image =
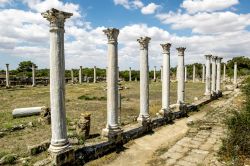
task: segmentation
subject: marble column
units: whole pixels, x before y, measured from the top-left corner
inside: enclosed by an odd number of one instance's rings
[[[216,80],[216,92],[218,96],[221,96],[222,95],[221,88],[221,62],[222,58],[220,57],[218,57],[216,61],[217,68],[217,72],[216,77],[217,75]]]
[[[223,68],[223,82],[227,81],[226,80],[226,63],[224,63]]]
[[[155,83],[156,81],[156,66],[154,66],[154,70],[153,74],[154,78],[153,79]]]
[[[74,72],[72,68],[71,71],[71,83],[74,84]]]
[[[178,60],[177,77],[178,77],[177,79],[178,83],[177,88],[177,104],[181,106],[182,105],[185,103],[185,90],[184,73],[184,52],[186,48],[182,47],[178,47],[180,48],[177,48],[178,54]]]
[[[162,82],[163,72],[163,66],[161,64],[161,72],[160,70],[161,74],[161,80]]]
[[[197,66],[193,65],[193,82],[194,84],[196,77],[195,79],[196,75],[196,67]]]
[[[186,65],[184,71],[185,69],[184,73],[185,71],[185,82],[187,82],[187,67]]]
[[[93,74],[94,73],[93,83],[96,83],[96,66],[94,66],[93,70],[94,70]]]
[[[148,45],[151,38],[147,37],[140,37],[140,38],[136,40],[139,42],[140,46],[140,113],[137,120],[139,122],[150,122],[149,107],[149,77],[148,54]]]
[[[119,83],[119,67],[117,67],[117,77]]]
[[[212,56],[212,88],[211,89],[212,93],[211,91],[212,95],[216,95],[216,64],[217,56]]]
[[[54,152],[54,153],[63,151],[69,148],[70,146],[67,135],[66,121],[65,102],[65,67],[64,44],[64,23],[66,19],[71,17],[74,14],[65,12],[53,8],[43,13],[42,12],[42,16],[47,19],[50,23],[50,93],[51,115],[51,130],[52,134],[51,139],[51,143],[48,151]]]
[[[9,73],[9,64],[6,64],[6,87],[10,87]]]
[[[35,87],[36,86],[35,73],[36,68],[35,64],[32,64],[32,86]]]
[[[237,86],[237,62],[235,62],[234,65],[234,88],[237,88],[238,84]]]
[[[205,66],[206,70],[206,81],[205,90],[205,94],[206,96],[210,96],[211,94],[211,72],[210,68],[211,60],[212,55],[205,55],[206,61],[206,68]]]
[[[129,80],[131,83],[132,79],[131,67],[129,67]]]
[[[163,51],[162,53],[163,57],[162,77],[162,107],[160,113],[164,115],[168,115],[166,114],[170,111],[169,107],[170,103],[170,50],[171,44],[169,43],[165,43],[167,44],[161,44]]]
[[[107,80],[107,123],[106,128],[102,130],[102,135],[105,137],[109,137],[109,138],[122,132],[122,131],[118,123],[118,111],[119,113],[118,106],[118,82],[117,78],[118,72],[118,50],[117,46],[118,44],[117,39],[119,34],[119,30],[115,28],[110,28],[103,30],[103,31],[106,36],[107,34],[108,44],[108,55]]]
[[[79,73],[79,84],[82,84],[82,66],[80,66]]]
[[[206,70],[205,64],[202,64],[202,83],[205,83],[205,68]]]

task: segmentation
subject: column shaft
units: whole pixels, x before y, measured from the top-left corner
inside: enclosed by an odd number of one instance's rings
[[[148,44],[150,40],[150,38],[148,37],[140,37],[140,38],[136,40],[139,42],[140,46],[140,112],[139,116],[137,120],[140,122],[146,121],[150,121],[149,110],[149,76],[148,71],[149,73],[148,60]]]
[[[185,74],[185,82],[187,82],[187,66],[185,66],[185,72],[184,70]]]
[[[94,75],[93,82],[96,83],[96,66],[94,66],[94,73],[93,71]]]
[[[82,66],[80,66],[79,73],[79,84],[82,84]]]
[[[55,9],[52,9],[42,13],[43,17],[50,21],[50,92],[51,114],[51,133],[52,131],[51,144],[49,150],[52,152],[57,152],[62,151],[69,147],[69,144],[67,134],[66,124],[65,101],[65,68],[64,45],[64,24],[65,20],[74,14],[59,11]]]
[[[9,64],[6,64],[6,87],[10,87],[9,74]]]
[[[206,70],[205,64],[202,64],[202,83],[205,83],[205,68]]]
[[[195,79],[196,75],[196,67],[197,66],[193,65],[193,82],[195,82],[195,81],[196,77]]]
[[[35,75],[35,67],[36,69],[35,64],[32,64],[32,85],[33,87],[36,86]]]
[[[220,57],[218,57],[216,62],[217,64],[217,72],[216,76],[217,74],[216,83],[216,93],[219,95],[221,95],[221,62],[222,58]]]
[[[234,86],[236,89],[237,85],[237,62],[235,62],[234,65]]]
[[[186,48],[180,47],[181,48],[177,48],[178,54],[178,63],[177,74],[178,80],[177,78],[178,83],[177,92],[177,104],[181,105],[185,103],[185,90],[184,73],[184,52]]]
[[[170,50],[171,44],[169,43],[165,43],[167,44],[161,44],[163,51],[162,53],[163,57],[162,75],[162,105],[161,114],[162,112],[165,116],[169,110],[170,100]]]
[[[132,81],[131,68],[130,66],[129,68],[129,81],[131,82]]]
[[[71,70],[71,82],[73,85],[74,81],[74,72],[72,68]]]
[[[211,60],[212,55],[205,55],[206,61],[206,80],[205,91],[205,95],[206,95],[210,96],[211,94],[211,72],[210,68]]]
[[[224,63],[223,78],[223,82],[227,81],[226,80],[226,63]]]
[[[217,56],[212,56],[212,87],[211,91],[212,89],[212,94],[215,95],[216,93],[216,64]]]

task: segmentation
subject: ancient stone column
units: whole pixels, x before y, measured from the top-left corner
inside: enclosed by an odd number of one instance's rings
[[[223,82],[227,81],[226,80],[226,63],[224,63],[223,74]]]
[[[221,86],[221,62],[222,58],[220,57],[218,57],[216,61],[217,68],[217,72],[216,77],[217,75],[216,82],[216,92],[218,96],[221,96],[222,95]]]
[[[94,75],[93,82],[96,83],[96,66],[94,66],[94,73],[93,71]]]
[[[156,81],[156,66],[154,66],[154,71],[153,75],[154,73],[154,78],[153,79],[155,83]]]
[[[237,86],[237,62],[235,62],[234,65],[234,88],[237,88],[238,84]]]
[[[107,124],[105,129],[103,129],[102,134],[105,137],[109,137],[109,138],[122,132],[122,131],[118,124],[118,82],[117,77],[118,71],[118,52],[117,47],[118,43],[117,40],[119,32],[119,30],[115,28],[109,28],[102,31],[107,35],[108,41],[108,57],[107,78]]]
[[[185,82],[187,82],[187,67],[186,65],[184,71],[185,69],[184,73],[185,71]]]
[[[212,56],[212,85],[211,92],[212,90],[212,95],[216,95],[216,64],[217,56]]]
[[[149,72],[148,59],[148,45],[151,38],[147,37],[140,37],[140,38],[136,40],[139,42],[140,46],[140,113],[137,120],[139,122],[148,122],[150,121],[149,108],[149,77],[148,70]]]
[[[79,73],[79,84],[82,84],[82,66],[80,66]]]
[[[177,104],[181,106],[182,105],[185,103],[185,90],[184,73],[184,52],[186,48],[182,47],[178,47],[180,48],[177,48],[178,54],[178,59],[177,78],[178,76],[177,80],[178,82],[177,93]]]
[[[131,82],[132,81],[131,68],[130,66],[129,68],[129,81]]]
[[[210,67],[211,59],[212,55],[205,55],[206,61],[206,80],[205,91],[205,95],[210,96],[211,94],[211,72]]]
[[[73,14],[57,10],[52,8],[52,9],[42,13],[42,16],[47,19],[50,23],[50,93],[51,115],[51,133],[52,131],[51,143],[49,149],[52,152],[60,152],[65,150],[69,148],[70,146],[67,135],[66,123],[65,102],[65,67],[64,44],[64,23],[66,19],[71,17]]]
[[[35,87],[36,86],[35,73],[36,68],[35,64],[32,64],[32,86]]]
[[[74,81],[74,72],[72,68],[71,70],[71,82],[73,85]]]
[[[196,67],[197,66],[193,65],[193,82],[195,82],[195,81],[196,77],[195,79],[196,75]]]
[[[119,67],[117,67],[117,77],[119,83]]]
[[[6,64],[6,87],[10,87],[9,74],[9,64]]]
[[[202,83],[205,83],[205,64],[202,64]]]
[[[162,107],[160,113],[164,115],[165,115],[169,112],[170,98],[170,50],[171,44],[169,43],[165,43],[167,44],[161,44],[163,51],[162,53],[163,57],[162,77]]]
[[[163,66],[161,64],[161,72],[160,70],[161,74],[161,80],[162,82],[163,72]]]

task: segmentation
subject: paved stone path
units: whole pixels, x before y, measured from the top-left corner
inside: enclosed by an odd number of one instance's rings
[[[228,107],[231,107],[235,96],[235,91],[234,93],[215,101],[207,107],[208,110],[203,109],[196,113],[192,114],[189,118],[193,120],[195,124],[188,126],[186,124],[187,118],[176,120],[173,125],[168,125],[158,129],[151,135],[146,135],[133,141],[133,143],[125,146],[126,150],[122,152],[112,161],[103,163],[103,159],[99,161],[99,164],[110,166],[118,166],[135,165],[142,166],[146,165],[157,166],[197,166],[219,166],[224,165],[217,160],[217,153],[221,144],[221,137],[223,137],[225,130],[222,122],[227,115]],[[91,164],[98,165],[98,160]],[[91,165],[90,161],[87,165]]]

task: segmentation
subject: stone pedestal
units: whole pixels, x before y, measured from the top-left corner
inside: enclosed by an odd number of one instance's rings
[[[129,67],[129,80],[131,83],[132,79],[131,67]]]
[[[237,62],[235,62],[234,65],[234,83],[233,81],[234,85],[235,90],[238,86],[237,83]]]
[[[93,82],[96,83],[96,66],[94,66],[94,73],[93,71],[94,75]]]
[[[216,64],[217,56],[212,56],[212,86],[211,90],[212,92],[211,91],[213,97],[214,96],[216,95]]]
[[[196,67],[197,66],[193,65],[193,82],[194,84],[196,77],[195,79],[196,75]]]
[[[70,147],[67,135],[66,123],[65,102],[65,67],[64,44],[64,23],[66,19],[71,17],[73,14],[57,10],[53,8],[43,13],[42,12],[42,16],[47,19],[50,23],[50,93],[51,115],[51,133],[52,131],[51,143],[49,149],[50,152],[58,154],[67,151]]]
[[[82,84],[82,66],[80,66],[79,73],[79,84]]]
[[[170,50],[171,44],[169,43],[165,43],[167,44],[161,44],[163,51],[162,53],[163,57],[162,77],[162,107],[160,113],[164,115],[164,116],[168,116],[167,115],[170,111],[169,104],[170,106]]]
[[[217,66],[217,72],[216,77],[217,75],[216,82],[216,92],[218,96],[222,96],[221,85],[221,62],[222,58],[220,57],[218,57],[216,62]]]
[[[177,77],[178,84],[177,87],[177,105],[179,108],[183,108],[183,105],[185,105],[185,90],[184,73],[184,52],[186,48],[182,47],[178,47],[180,48],[177,48],[178,54],[178,60]]]
[[[210,68],[211,60],[212,55],[205,55],[206,61],[206,81],[205,90],[205,94],[206,96],[210,96],[211,94],[211,72]]]
[[[205,64],[202,64],[202,83],[205,83]]]
[[[35,87],[36,86],[35,73],[36,68],[35,64],[32,64],[32,86]]]
[[[9,64],[6,64],[6,86],[7,88],[10,87],[9,74]]]
[[[138,122],[143,124],[145,122],[150,122],[149,107],[149,79],[148,55],[148,45],[151,38],[147,37],[140,37],[140,38],[136,40],[139,42],[140,46],[140,113],[137,119]]]
[[[108,41],[108,57],[107,78],[107,124],[105,129],[103,129],[102,134],[103,137],[107,137],[111,139],[122,133],[122,129],[120,127],[118,123],[118,82],[117,78],[118,70],[118,60],[117,39],[119,32],[119,30],[114,28],[109,28],[102,31],[107,35]]]
[[[156,81],[156,66],[154,66],[154,78],[153,79],[155,83]]]

